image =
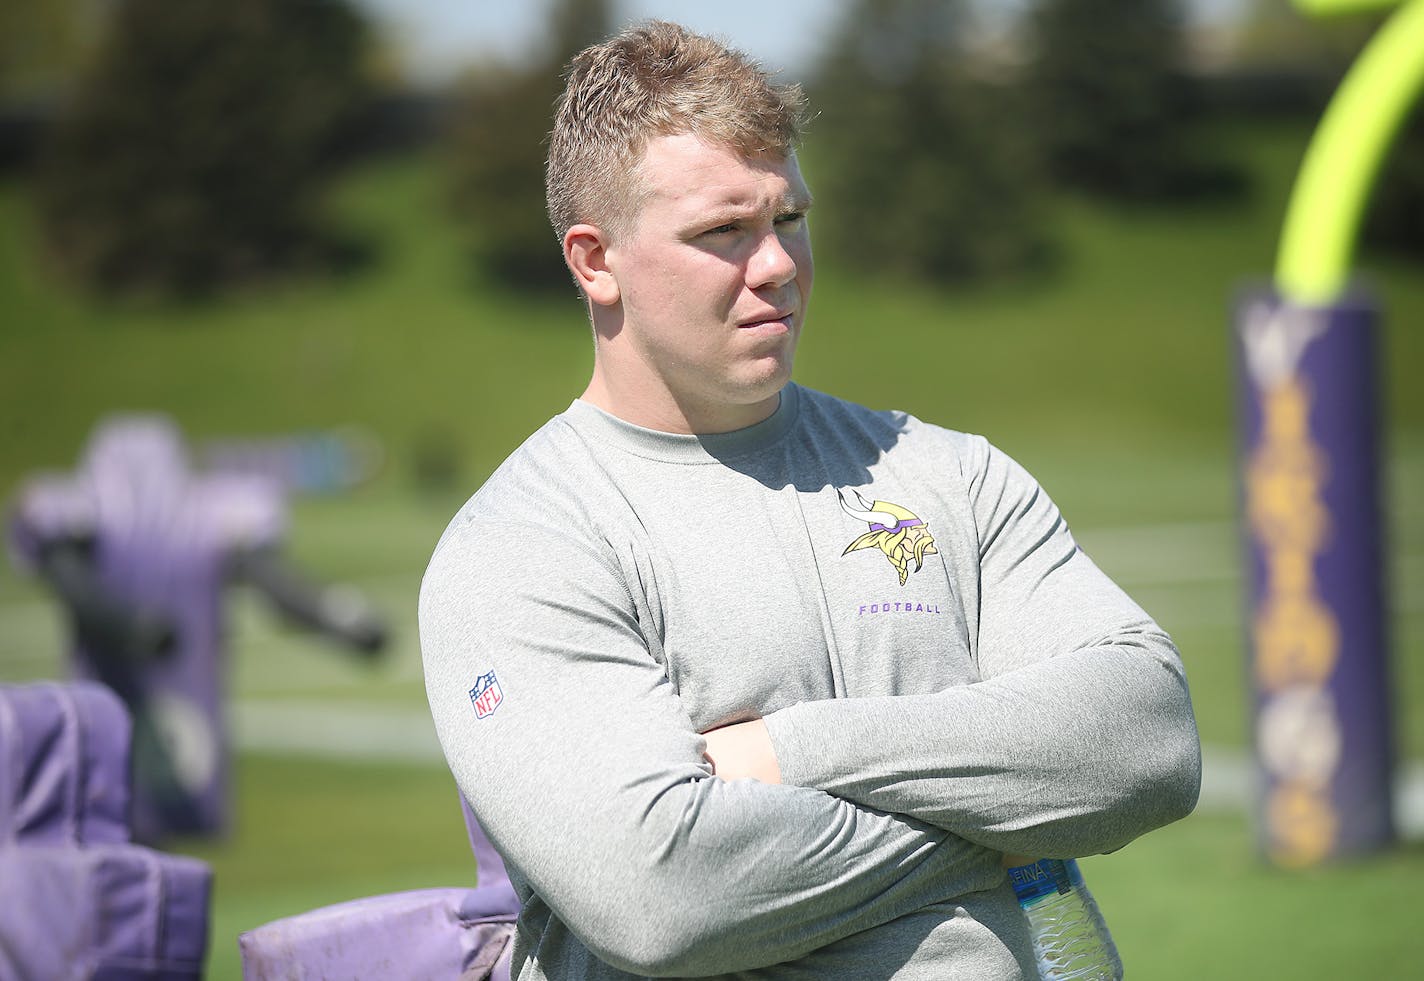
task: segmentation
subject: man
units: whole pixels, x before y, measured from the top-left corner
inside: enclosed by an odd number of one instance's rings
[[[1199,783],[1199,749],[1182,667],[1170,640],[1077,549],[1057,510],[1027,474],[982,439],[937,428],[900,413],[873,412],[789,383],[812,284],[808,191],[794,156],[800,97],[775,87],[742,56],[670,24],[652,22],[576,56],[550,137],[549,211],[593,323],[596,358],[587,391],[519,448],[456,516],[437,547],[422,588],[420,617],[429,703],[452,771],[509,868],[524,905],[514,944],[519,979],[731,975],[764,978],[1034,978],[1031,942],[1001,865],[1005,853],[1066,858],[1106,852],[1191,810]]]

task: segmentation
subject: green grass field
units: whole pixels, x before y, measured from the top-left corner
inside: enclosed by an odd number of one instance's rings
[[[379,244],[379,263],[358,276],[245,294],[208,307],[101,303],[63,290],[34,259],[31,207],[23,184],[0,184],[0,492],[38,468],[70,468],[93,422],[111,410],[146,409],[171,413],[192,437],[266,435],[355,423],[377,435],[388,452],[384,472],[356,494],[296,502],[290,549],[312,574],[359,584],[390,614],[394,642],[384,662],[363,666],[274,622],[252,597],[234,595],[229,666],[239,755],[237,828],[227,842],[173,844],[212,863],[216,876],[209,976],[238,978],[236,933],[277,917],[367,894],[473,880],[452,782],[437,757],[425,710],[414,618],[416,587],[431,546],[465,492],[421,493],[412,480],[413,448],[430,432],[449,433],[462,467],[461,486],[471,490],[522,438],[569,402],[587,378],[590,346],[575,299],[532,302],[480,287],[462,264],[458,231],[443,216],[437,160],[417,157],[369,164],[342,185],[338,209]],[[1060,213],[1069,263],[1060,274],[1032,285],[945,292],[864,283],[853,267],[823,262],[797,378],[873,406],[905,408],[930,421],[986,434],[1025,463],[1054,494],[1086,549],[1174,634],[1189,668],[1204,743],[1227,756],[1245,750],[1247,729],[1228,309],[1239,287],[1268,276],[1290,175],[1305,141],[1301,130],[1258,128],[1229,135],[1261,179],[1249,203],[1184,211],[1116,211],[1065,200]],[[1424,953],[1424,937],[1405,899],[1424,867],[1417,842],[1368,861],[1290,874],[1256,862],[1247,812],[1227,801],[1084,866],[1135,978],[1400,978]],[[1401,751],[1408,760],[1424,759],[1424,392],[1412,376],[1424,360],[1424,279],[1415,268],[1371,261],[1368,268],[1388,311],[1380,397],[1386,414],[1390,596]],[[0,681],[56,676],[62,671],[60,622],[40,589],[0,568]],[[868,340],[889,340],[906,356],[891,364],[856,355]]]

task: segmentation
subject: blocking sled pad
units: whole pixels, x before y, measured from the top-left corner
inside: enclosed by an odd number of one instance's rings
[[[200,978],[207,947],[211,872],[200,860],[161,853],[129,842],[129,717],[116,695],[96,683],[0,685],[0,979],[84,979],[88,981],[182,981]]]

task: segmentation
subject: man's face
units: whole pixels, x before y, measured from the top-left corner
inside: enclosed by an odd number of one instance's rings
[[[645,398],[670,400],[696,432],[726,431],[755,423],[775,410],[778,392],[788,381],[811,290],[813,266],[806,216],[811,199],[794,156],[748,158],[688,135],[672,135],[651,140],[634,178],[644,192],[642,207],[607,248],[607,264],[618,284],[623,336],[605,352],[621,360],[618,370],[635,382]]]

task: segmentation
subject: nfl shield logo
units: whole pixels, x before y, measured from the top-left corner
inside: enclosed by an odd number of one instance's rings
[[[492,671],[478,678],[474,687],[469,690],[469,694],[478,719],[483,719],[492,714],[503,701],[503,694],[494,672]]]

